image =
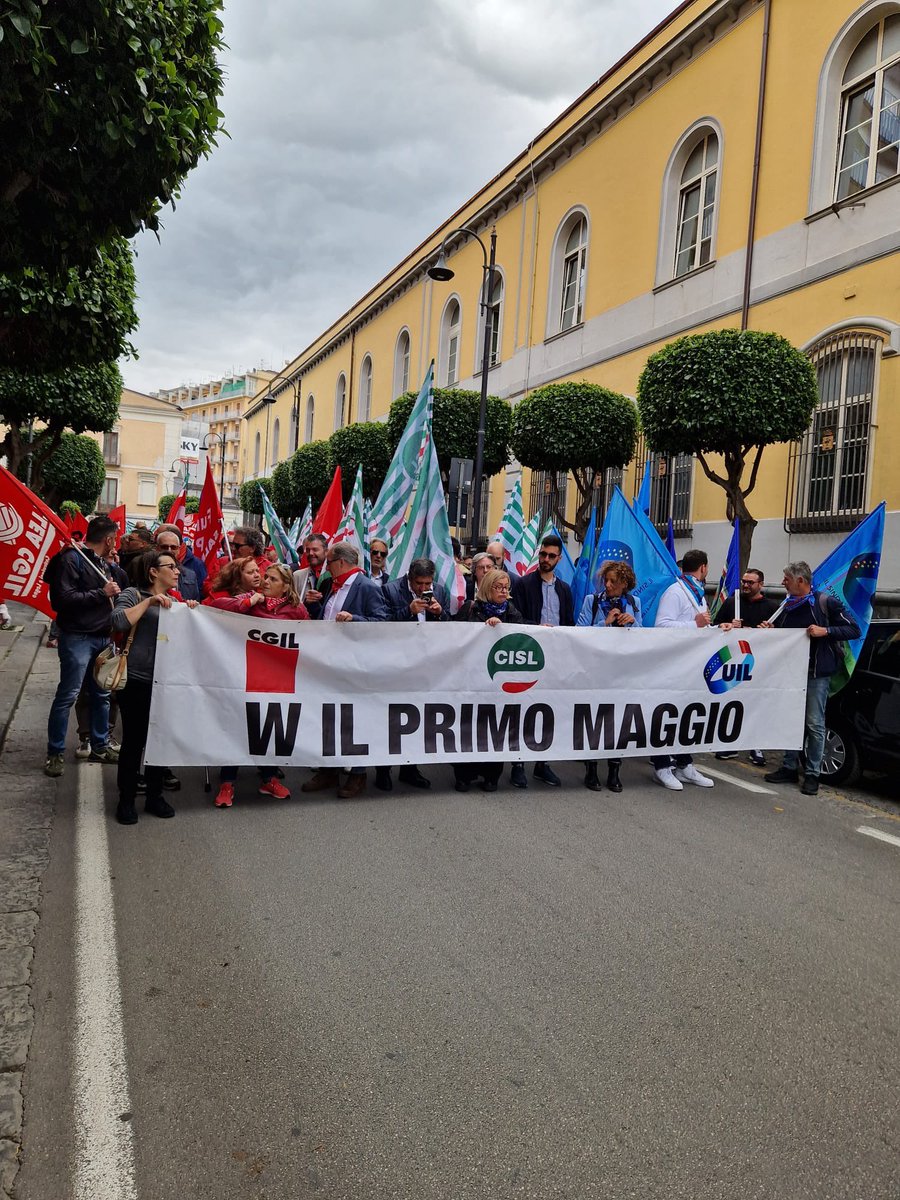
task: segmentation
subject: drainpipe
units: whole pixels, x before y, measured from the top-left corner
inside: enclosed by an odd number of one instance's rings
[[[756,224],[765,100],[772,0],[764,0],[764,10],[759,89],[750,203],[741,313],[741,331],[748,329],[752,270]]]

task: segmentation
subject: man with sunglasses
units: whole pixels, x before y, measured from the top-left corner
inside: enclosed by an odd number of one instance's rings
[[[384,540],[376,538],[371,541],[369,549],[369,554],[371,562],[370,577],[384,588],[390,581],[390,577],[386,571],[385,566],[388,553],[388,546]]]
[[[764,576],[762,570],[755,568],[748,568],[743,574],[740,581],[740,619],[735,621],[735,596],[729,596],[718,611],[714,624],[718,626],[727,625],[737,628],[756,628],[764,621],[768,621],[778,607],[777,601],[767,598],[763,592]],[[766,761],[762,750],[750,750],[750,762],[757,766],[764,766]],[[732,759],[738,757],[738,751],[722,751],[715,754],[716,759]]]

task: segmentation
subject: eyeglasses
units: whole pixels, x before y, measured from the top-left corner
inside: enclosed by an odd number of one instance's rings
[[[758,581],[752,577],[750,578],[742,578],[740,581],[742,585],[751,585],[756,583]]]
[[[172,570],[179,571],[180,569],[175,562],[161,562],[157,565],[161,568],[165,567]]]
[[[561,556],[555,552],[550,552],[540,551],[538,557],[541,558],[548,558],[555,561]]]
[[[496,584],[491,587],[491,592],[498,592],[509,593],[510,589],[508,585]]]

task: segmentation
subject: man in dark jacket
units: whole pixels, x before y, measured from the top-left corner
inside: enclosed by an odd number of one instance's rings
[[[720,607],[713,622],[716,626],[727,625],[737,628],[757,628],[765,621],[769,620],[778,608],[778,602],[765,596],[763,589],[764,581],[764,574],[761,569],[751,567],[744,571],[740,580],[740,620],[735,620],[735,599],[733,595],[729,596]],[[750,751],[750,760],[754,765],[761,766],[765,765],[765,756],[762,750],[755,749]],[[716,753],[715,757],[720,760],[738,758],[738,751],[729,750]]]
[[[761,628],[805,628],[810,641],[805,720],[805,749],[806,761],[802,794],[817,795],[825,740],[825,710],[831,678],[842,665],[843,657],[841,643],[859,638],[861,632],[854,618],[828,593],[812,593],[812,570],[805,561],[788,564],[784,571],[783,585],[788,593],[784,610],[772,623],[762,621]],[[773,783],[799,782],[799,749],[785,752],[782,766],[764,777],[766,781]]]
[[[64,751],[70,712],[87,675],[91,692],[91,762],[117,762],[117,753],[109,748],[109,693],[98,688],[93,680],[92,666],[97,654],[109,643],[113,602],[120,590],[105,560],[113,552],[118,535],[118,524],[107,517],[100,516],[90,520],[82,551],[69,547],[52,558],[45,573],[59,633],[60,680],[48,719],[48,749],[44,773],[52,777],[63,775]]]

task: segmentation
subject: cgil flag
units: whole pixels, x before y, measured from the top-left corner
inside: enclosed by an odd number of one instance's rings
[[[83,540],[87,532],[88,523],[86,519],[80,511],[76,512],[67,509],[64,520],[65,525],[69,533],[80,533]]]
[[[740,618],[740,521],[736,517],[733,524],[733,530],[716,594],[709,608],[711,621],[714,623],[722,606],[730,596],[735,596],[735,618]]]
[[[842,606],[851,612],[860,628],[860,638],[842,643],[844,666],[831,678],[830,693],[834,694],[847,683],[854,669],[872,618],[872,600],[876,590],[883,543],[886,502],[882,503],[860,523],[813,572],[813,589],[814,593],[827,592]]]
[[[126,506],[122,504],[110,510],[107,514],[108,518],[115,522],[118,526],[118,532],[116,544],[116,549],[118,549],[122,539],[125,535],[126,531]]]
[[[369,538],[380,537],[390,541],[396,537],[403,523],[426,451],[426,442],[430,440],[433,405],[433,385],[434,365],[432,361],[391,461],[383,485],[373,506],[369,528]]]
[[[187,497],[185,488],[183,488],[179,495],[175,497],[174,501],[170,507],[165,523],[175,525],[183,531],[187,514],[186,511],[186,501]]]
[[[339,464],[335,469],[333,478],[328,490],[314,517],[310,533],[321,533],[328,539],[334,534],[340,524],[343,512],[341,468]]]
[[[17,601],[53,617],[54,612],[50,604],[48,587],[43,578],[45,568],[50,558],[71,543],[69,533],[63,521],[57,516],[19,480],[5,468],[0,465],[0,597]]]
[[[223,540],[223,519],[218,494],[215,486],[211,465],[208,460],[206,474],[193,524],[193,553],[204,563],[211,581],[217,575],[220,566],[219,550]]]
[[[617,485],[612,497],[598,541],[596,560],[598,566],[605,561],[625,561],[633,570],[637,580],[634,592],[641,605],[644,627],[654,624],[660,596],[671,584],[680,581],[680,571],[646,514],[631,507]]]
[[[522,484],[520,475],[515,482],[509,499],[505,507],[501,522],[493,540],[501,542],[504,550],[504,559],[507,564],[511,562],[513,552],[518,546],[524,533],[525,525],[522,501]]]
[[[299,558],[296,549],[289,539],[287,533],[270,500],[264,488],[260,482],[258,488],[263,507],[263,519],[271,541],[275,547],[278,554],[279,561],[296,570],[299,566]]]

